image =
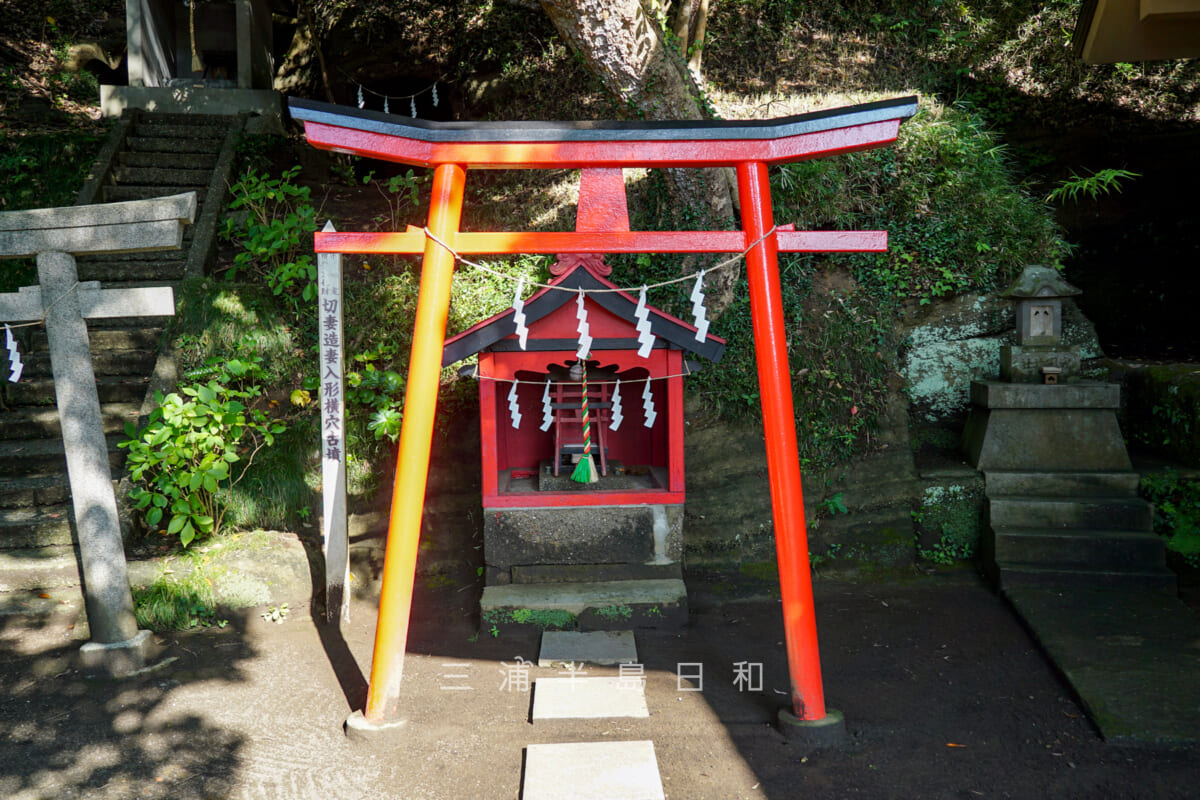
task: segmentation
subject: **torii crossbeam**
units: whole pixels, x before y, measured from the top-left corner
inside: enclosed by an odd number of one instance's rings
[[[766,121],[617,122],[431,122],[295,99],[289,101],[292,117],[303,121],[309,144],[333,151],[434,168],[428,231],[414,228],[394,233],[317,233],[317,252],[423,254],[422,269],[369,690],[363,716],[367,725],[384,726],[399,722],[398,704],[455,254],[508,253],[746,252],[746,257],[791,686],[791,713],[780,716],[784,721],[819,726],[828,721],[821,679],[789,366],[777,261],[777,252],[886,251],[887,232],[805,232],[774,225],[767,166],[886,146],[896,139],[901,122],[916,113],[917,97],[908,97]],[[741,231],[630,232],[622,214],[605,214],[605,206],[626,204],[618,170],[627,167],[682,168],[735,167],[742,218]],[[583,169],[579,221],[575,232],[513,232],[471,233],[459,231],[466,169]]]

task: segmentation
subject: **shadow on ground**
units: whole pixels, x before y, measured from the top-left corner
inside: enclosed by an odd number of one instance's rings
[[[211,723],[200,710],[173,707],[172,696],[178,687],[191,683],[233,684],[243,680],[239,665],[257,654],[245,630],[245,620],[232,619],[228,631],[218,636],[195,635],[186,644],[169,640],[158,668],[121,682],[87,677],[77,670],[75,661],[80,643],[71,639],[74,614],[65,610],[0,617],[0,728],[4,758],[0,759],[0,795],[11,800],[42,798],[208,798],[229,796],[238,767],[244,736]]]

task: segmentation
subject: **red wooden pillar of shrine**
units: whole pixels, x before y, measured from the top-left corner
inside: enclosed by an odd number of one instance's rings
[[[436,169],[429,228],[379,234],[317,233],[318,253],[425,253],[402,433],[370,687],[365,715],[367,724],[383,726],[397,721],[399,694],[439,374],[433,355],[442,351],[454,254],[493,253],[742,252],[746,255],[767,451],[791,687],[791,712],[780,715],[786,731],[836,731],[841,718],[825,709],[816,632],[790,378],[777,263],[777,252],[872,251],[887,249],[885,232],[800,232],[773,224],[767,164],[790,162],[882,146],[895,140],[901,121],[916,112],[916,98],[906,98],[773,120],[663,123],[518,123],[438,124],[299,100],[289,102],[293,117],[304,121],[310,144],[328,149]],[[558,233],[458,233],[463,168],[573,168],[605,170],[601,196],[618,190],[615,170],[624,167],[691,167],[736,166],[743,219],[742,231],[628,232],[599,203],[585,213],[578,231]]]

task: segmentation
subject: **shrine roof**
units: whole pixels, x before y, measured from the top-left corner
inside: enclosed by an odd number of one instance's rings
[[[608,281],[593,274],[584,266],[580,265],[551,282],[552,288],[544,288],[525,301],[526,324],[533,330],[537,322],[564,305],[576,301],[577,289],[586,292],[588,300],[629,323],[632,329],[636,327],[635,311],[637,300]],[[490,348],[517,332],[513,318],[514,309],[510,308],[447,340],[443,352],[443,367]],[[651,306],[647,306],[651,331],[658,339],[718,363],[723,355],[726,342],[720,337],[708,333],[703,342],[696,339],[696,328]]]

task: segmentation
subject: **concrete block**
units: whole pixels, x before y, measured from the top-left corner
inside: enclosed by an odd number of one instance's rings
[[[971,410],[964,433],[964,445],[969,461],[980,471],[1037,469],[1049,471],[1129,471],[1132,466],[1125,448],[1115,411],[1107,409],[1052,408],[1040,409],[996,408],[989,409],[977,406]],[[1026,384],[1024,388],[1037,389],[1072,388]]]
[[[534,625],[543,628],[598,630],[623,630],[641,628],[676,629],[687,622],[687,593],[683,580],[647,580],[643,581],[617,581],[593,583],[515,584],[486,587],[481,598],[481,617],[484,628]]]
[[[682,552],[682,506],[614,506],[579,508],[484,509],[485,560],[488,565],[503,569],[518,565],[649,563],[665,564],[680,561]]]
[[[1050,497],[995,497],[989,501],[989,520],[993,527],[1074,529],[1079,530],[1095,530],[1150,531],[1152,523],[1152,506],[1139,498],[1072,498]]]
[[[986,475],[986,489],[988,497],[1011,496],[1038,496],[1081,497],[1089,496],[1128,497],[1136,496],[1140,477],[1135,471],[1096,471],[1064,472],[1025,470],[991,470]]]
[[[84,671],[116,678],[129,676],[145,668],[155,655],[156,649],[150,630],[140,630],[128,640],[112,643],[88,642],[81,646],[79,653],[80,665]]]
[[[649,741],[549,744],[531,744],[526,747],[525,774],[521,796],[523,800],[665,800],[653,743]]]
[[[974,405],[992,409],[1118,409],[1120,402],[1120,388],[1119,384],[1097,383],[1087,383],[1050,385],[1014,383],[995,381],[973,381],[971,385],[971,400]]]
[[[597,665],[618,665],[622,663],[637,663],[637,652],[634,634],[632,631],[599,631],[585,632],[563,631],[547,631],[542,635],[538,667],[553,667],[568,663],[583,663]]]
[[[568,677],[540,678],[535,681],[532,717],[533,721],[556,719],[643,718],[649,717],[642,681],[618,677],[602,677],[570,676]]]

